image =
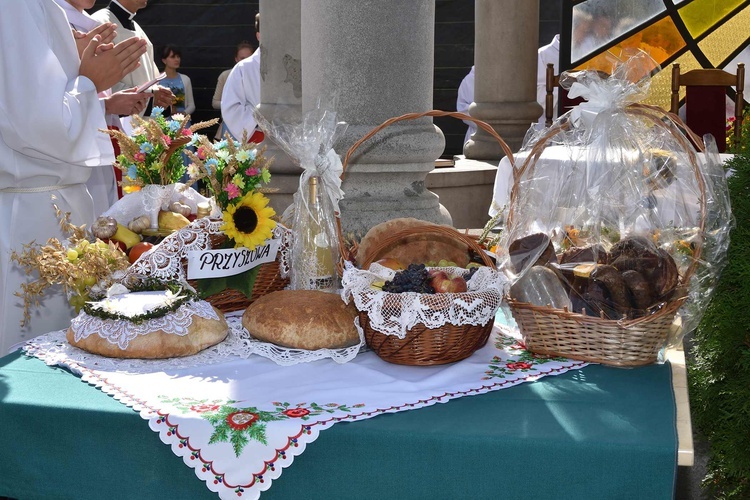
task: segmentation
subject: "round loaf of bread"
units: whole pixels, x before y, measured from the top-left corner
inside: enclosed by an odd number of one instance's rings
[[[267,294],[252,303],[243,314],[242,323],[251,335],[259,340],[290,348],[313,350],[324,348],[336,349],[357,345],[360,341],[354,322],[358,312],[353,304],[346,305],[338,294],[309,290],[282,290]]]
[[[380,249],[379,254],[372,260],[377,260],[381,258],[394,258],[405,266],[412,263],[424,263],[443,260],[455,262],[459,267],[464,267],[471,261],[468,246],[460,240],[443,234],[416,233],[403,238],[389,247]],[[361,267],[366,257],[380,248],[383,239],[397,232],[423,226],[434,225],[433,223],[413,218],[395,218],[379,224],[371,228],[359,243],[356,257],[357,265]]]
[[[218,309],[214,308],[219,319],[209,319],[196,315],[192,316],[187,335],[178,335],[160,330],[156,330],[146,334],[141,334],[130,340],[126,349],[121,349],[118,345],[97,334],[92,334],[78,341],[75,340],[75,333],[72,326],[67,330],[66,338],[70,344],[91,353],[114,358],[127,358],[160,359],[193,355],[224,340],[229,332],[228,325],[223,315]],[[105,320],[104,324],[111,322],[124,320]]]

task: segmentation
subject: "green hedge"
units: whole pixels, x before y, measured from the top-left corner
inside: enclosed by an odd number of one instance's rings
[[[708,441],[710,448],[705,479],[703,485],[712,498],[725,499],[750,499],[750,149],[738,148],[742,152],[728,162],[727,166],[735,171],[728,181],[731,204],[737,227],[732,232],[728,255],[728,263],[723,272],[714,297],[693,337],[693,360],[688,364],[693,421],[699,434]]]

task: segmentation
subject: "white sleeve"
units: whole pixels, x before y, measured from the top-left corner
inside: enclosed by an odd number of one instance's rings
[[[473,80],[468,74],[462,81],[459,87],[456,105],[457,112],[468,114],[469,106],[474,102],[474,95]],[[474,127],[474,123],[463,120],[469,127]]]
[[[0,17],[0,46],[14,50],[0,50],[0,134],[7,145],[20,153],[34,158],[91,167],[114,161],[111,143],[108,136],[98,130],[106,128],[104,108],[92,80],[77,75],[77,63],[62,63],[55,50],[77,62],[77,52],[69,27],[65,33],[56,26],[51,30],[46,16],[54,13],[45,13],[39,1],[3,2],[3,13]],[[68,25],[61,11],[62,21]]]
[[[221,109],[222,117],[231,134],[238,139],[243,136],[243,132],[247,130],[247,136],[251,136],[256,126],[253,110],[259,101],[259,93],[254,84],[252,65],[239,63],[231,70],[224,87],[221,102]],[[259,74],[256,78],[259,84]]]
[[[180,74],[185,90],[185,114],[193,114],[196,108],[193,95],[192,86],[190,78],[186,75]]]

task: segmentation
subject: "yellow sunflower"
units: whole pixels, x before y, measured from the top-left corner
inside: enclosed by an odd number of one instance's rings
[[[276,227],[276,222],[270,218],[276,214],[274,210],[267,206],[269,200],[259,192],[248,192],[238,203],[229,205],[222,214],[224,223],[220,229],[235,242],[235,249],[242,246],[253,249],[272,237],[272,230]]]

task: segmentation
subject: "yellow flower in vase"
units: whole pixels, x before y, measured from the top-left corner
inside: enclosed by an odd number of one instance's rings
[[[276,214],[274,210],[266,205],[270,202],[263,194],[256,192],[250,192],[245,195],[235,204],[230,204],[222,214],[224,223],[220,229],[235,242],[235,248],[243,246],[252,249],[262,244],[268,239],[272,238],[272,232],[277,223],[271,218]]]

